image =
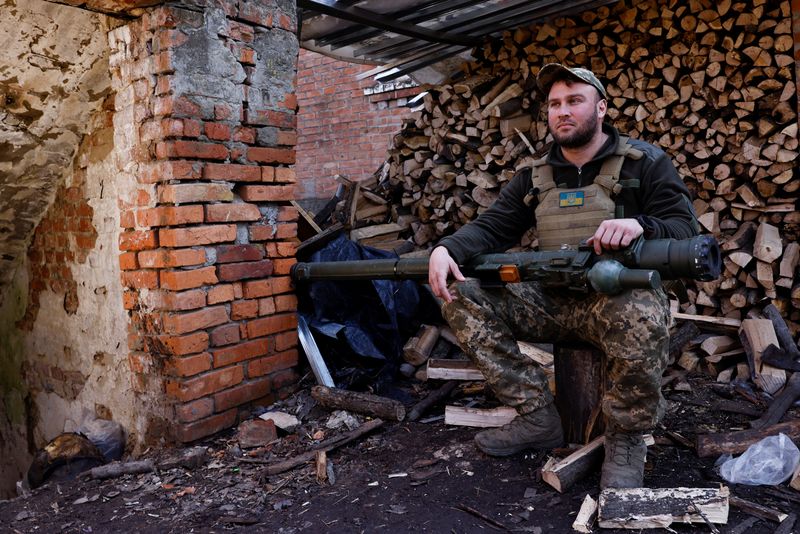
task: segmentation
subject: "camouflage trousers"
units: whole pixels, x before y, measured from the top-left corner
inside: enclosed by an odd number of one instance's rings
[[[610,387],[602,399],[602,408],[609,429],[628,432],[649,431],[663,416],[665,402],[660,390],[662,373],[667,365],[670,317],[668,302],[663,290],[631,290],[612,296],[592,292],[588,295],[543,288],[536,282],[509,284],[501,288],[481,288],[476,280],[470,279],[450,286],[456,298],[442,307],[443,314],[470,358],[482,372],[499,400],[522,414],[528,413],[554,402],[546,377],[540,366],[520,352],[516,340],[548,342],[583,341],[602,349],[606,354]]]

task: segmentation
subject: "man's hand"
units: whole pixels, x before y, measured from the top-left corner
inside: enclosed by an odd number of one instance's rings
[[[455,279],[459,281],[464,281],[465,279],[456,263],[449,254],[446,248],[442,247],[436,247],[432,252],[429,259],[429,281],[433,294],[447,302],[451,302],[454,297],[448,289],[447,284],[448,277],[451,272]]]
[[[592,237],[587,240],[587,245],[592,245],[596,254],[601,254],[603,249],[608,250],[617,250],[628,246],[638,237],[643,234],[643,229],[639,222],[635,219],[611,219],[602,222]]]

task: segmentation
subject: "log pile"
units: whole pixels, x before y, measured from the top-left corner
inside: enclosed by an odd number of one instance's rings
[[[796,277],[800,247],[796,243],[800,213],[795,211],[800,179],[792,168],[798,153],[798,115],[789,1],[720,2],[671,0],[639,2],[628,1],[510,32],[474,51],[477,60],[464,64],[461,72],[447,83],[429,89],[422,107],[403,122],[375,191],[390,203],[387,208],[369,206],[385,214],[382,224],[394,223],[405,230],[384,226],[394,244],[406,237],[418,249],[426,249],[487,209],[519,168],[546,151],[549,141],[535,76],[542,65],[555,61],[592,68],[606,84],[609,94],[609,120],[624,133],[659,145],[670,155],[692,193],[694,206],[704,231],[716,235],[723,246],[725,271],[720,280],[692,286],[683,313],[743,319],[756,304],[768,299],[789,319],[793,333],[798,329],[800,298],[800,281]],[[520,247],[536,246],[535,233],[523,236]]]

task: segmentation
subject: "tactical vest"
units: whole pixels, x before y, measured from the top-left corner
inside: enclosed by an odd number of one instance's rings
[[[599,173],[591,185],[578,188],[566,188],[564,183],[557,184],[554,180],[552,166],[546,163],[546,158],[541,158],[532,162],[532,189],[525,202],[531,203],[534,195],[539,202],[535,210],[539,242],[539,249],[543,251],[559,250],[564,244],[576,249],[581,241],[593,235],[600,223],[605,220],[624,217],[623,206],[614,200],[624,187],[639,187],[639,179],[620,181],[621,170],[626,157],[636,160],[643,158],[643,152],[629,145],[627,137],[621,137],[614,153],[603,162]]]

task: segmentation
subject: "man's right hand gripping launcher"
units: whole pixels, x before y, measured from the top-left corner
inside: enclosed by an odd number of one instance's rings
[[[626,289],[640,288],[653,289],[660,287],[662,279],[668,280],[684,278],[706,281],[715,280],[721,273],[721,254],[716,240],[710,236],[699,236],[685,240],[667,239],[646,240],[639,238],[627,249],[595,255],[591,247],[583,245],[578,248],[553,251],[485,254],[477,256],[459,267],[465,276],[478,278],[482,284],[489,286],[528,281],[535,281],[546,287],[557,287],[583,292],[593,289],[597,292],[614,295]],[[428,278],[428,258],[423,258],[306,263],[297,263],[292,267],[291,276],[297,282],[320,280],[426,279]]]

